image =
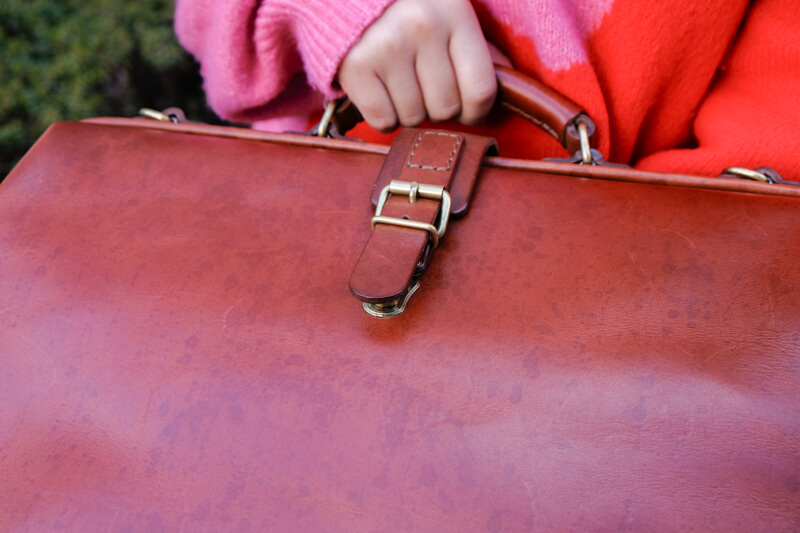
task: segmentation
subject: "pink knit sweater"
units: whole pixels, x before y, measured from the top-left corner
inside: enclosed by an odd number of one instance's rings
[[[517,69],[530,73],[583,106],[598,124],[598,148],[612,161],[634,163],[641,168],[715,175],[728,166],[774,166],[788,179],[800,179],[800,102],[800,3],[795,0],[677,0],[670,2],[644,2],[636,0],[472,0],[487,39],[506,53]],[[340,95],[335,82],[338,65],[368,25],[382,13],[392,0],[177,0],[176,30],[181,43],[200,60],[209,103],[220,116],[234,121],[251,123],[282,116],[305,118],[320,108],[323,99]],[[478,131],[498,137],[503,155],[530,158],[564,155],[557,143],[522,120],[499,114]],[[379,141],[387,138],[361,128],[359,134]]]

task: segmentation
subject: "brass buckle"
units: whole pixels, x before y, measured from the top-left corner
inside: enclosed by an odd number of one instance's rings
[[[431,239],[431,243],[434,248],[438,246],[439,239],[445,234],[448,224],[451,205],[451,199],[449,194],[442,186],[438,186],[398,180],[392,180],[381,192],[374,216],[371,221],[371,227],[374,231],[376,224],[385,224],[427,231]],[[422,222],[391,217],[382,216],[381,213],[390,194],[409,196],[409,203],[415,203],[418,198],[441,200],[442,204],[440,210],[438,228],[430,224]]]

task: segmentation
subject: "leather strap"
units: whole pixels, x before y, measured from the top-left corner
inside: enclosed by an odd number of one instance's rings
[[[496,156],[498,151],[495,139],[470,134],[460,133],[464,144],[468,148],[460,152],[458,179],[453,180],[449,187],[443,183],[451,196],[451,216],[458,219],[466,214],[475,187],[477,175],[484,156]],[[381,191],[394,179],[434,184],[434,182],[419,181],[428,178],[413,174],[407,169],[403,170],[407,159],[410,155],[404,147],[416,142],[421,130],[410,128],[404,128],[397,135],[392,147],[387,155],[382,169],[378,176],[372,195],[372,206],[377,206]],[[438,132],[434,130],[425,130],[432,133],[453,135],[453,132]]]
[[[450,212],[465,213],[485,154],[495,146],[494,140],[474,135],[432,130],[421,130],[406,128],[398,134],[387,156],[377,179],[373,197],[375,202],[385,187],[395,180],[440,188],[453,192]],[[350,277],[350,290],[357,298],[366,303],[383,305],[395,302],[407,292],[414,280],[427,266],[427,257],[432,250],[432,240],[429,232],[421,229],[377,223]],[[400,221],[409,221],[432,225],[436,223],[443,206],[441,199],[417,198],[412,202],[409,195],[390,194],[382,207],[381,216]]]

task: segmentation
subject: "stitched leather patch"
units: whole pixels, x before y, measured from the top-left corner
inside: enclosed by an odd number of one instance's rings
[[[372,203],[376,206],[382,189],[393,179],[399,179],[446,186],[452,196],[451,214],[456,217],[463,216],[466,212],[483,157],[488,152],[496,152],[496,142],[492,139],[464,133],[456,134],[447,131],[429,130],[423,131],[406,128],[399,132],[394,143],[399,146],[405,145],[409,147],[407,151],[399,150],[391,150],[387,156],[372,194]],[[446,174],[455,174],[451,181]]]
[[[440,132],[422,132],[418,136],[410,152],[406,167],[426,170],[445,171],[451,171],[463,139],[458,135]]]

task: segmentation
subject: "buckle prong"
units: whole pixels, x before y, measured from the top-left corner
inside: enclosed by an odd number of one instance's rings
[[[431,235],[432,245],[436,247],[440,238],[445,234],[449,218],[451,206],[451,199],[449,194],[442,186],[438,186],[398,180],[394,180],[382,190],[371,225],[372,229],[379,223],[427,231]],[[427,223],[391,217],[387,217],[380,215],[390,194],[409,196],[409,203],[415,203],[418,198],[424,198],[438,200],[442,202],[439,215],[439,228]]]

